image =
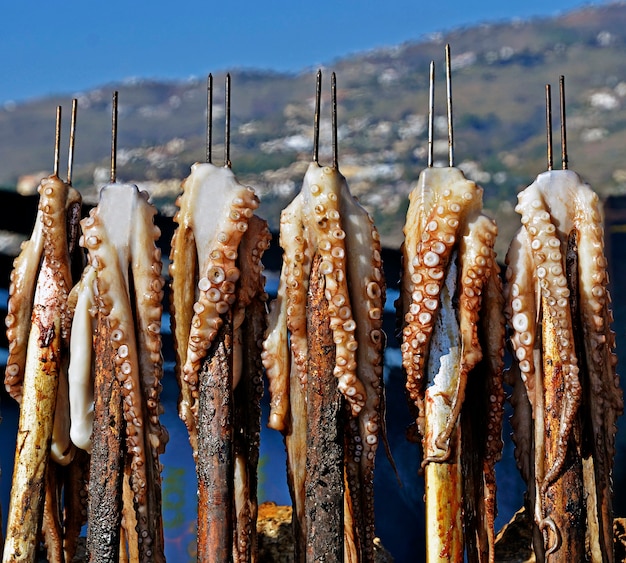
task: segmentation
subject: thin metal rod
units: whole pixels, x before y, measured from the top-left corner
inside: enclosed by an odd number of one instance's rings
[[[450,46],[448,43],[445,48],[446,62],[446,74],[447,96],[448,135],[448,141],[449,163],[450,168],[454,166],[454,147],[453,124],[452,86],[451,85],[451,65]]]
[[[58,176],[59,169],[60,155],[61,128],[62,106],[57,106],[56,114],[55,137],[54,163],[53,172],[53,176]]]
[[[434,153],[433,148],[434,122],[434,100],[435,78],[435,63],[431,59],[430,63],[429,76],[429,95],[428,118],[428,144],[427,165],[429,168],[433,166],[433,157]]]
[[[549,171],[553,169],[552,136],[552,120],[551,97],[551,86],[547,83],[545,87],[546,99],[546,128],[547,150],[547,170]]]
[[[74,158],[75,136],[76,127],[77,107],[78,101],[75,97],[72,102],[71,122],[70,127],[70,136],[68,156],[68,161],[67,184],[71,185],[72,181],[73,169]]]
[[[118,91],[114,91],[112,99],[112,133],[111,156],[110,183],[115,183],[116,179],[116,167],[117,145],[118,125],[117,127],[118,113]]]
[[[320,124],[321,95],[322,81],[322,72],[320,68],[317,73],[316,80],[315,107],[314,119],[313,156],[313,162],[319,164],[319,146]]]
[[[212,74],[209,74],[207,80],[207,113],[206,136],[206,162],[211,164],[212,160],[212,117],[213,97],[213,78]]]
[[[559,80],[560,92],[560,107],[561,129],[561,147],[562,169],[567,171],[568,167],[567,139],[566,136],[566,116],[565,93],[564,75],[561,75]]]
[[[230,73],[227,73],[225,83],[225,126],[224,155],[224,166],[231,169],[230,152],[230,130],[231,126],[230,121],[231,97],[231,93],[230,89],[231,85],[231,78]]]
[[[335,71],[331,75],[331,91],[332,111],[331,115],[332,125],[332,140],[333,162],[333,168],[338,169],[338,145],[337,122],[337,100],[336,77]]]

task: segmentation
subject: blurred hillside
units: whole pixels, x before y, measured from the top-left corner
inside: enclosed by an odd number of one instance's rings
[[[455,164],[485,188],[485,208],[498,219],[501,233],[498,250],[501,257],[519,220],[513,210],[516,192],[546,168],[544,84],[553,84],[554,152],[559,156],[558,79],[564,74],[566,86],[569,162],[602,196],[626,192],[626,56],[626,3],[618,3],[575,11],[557,18],[519,21],[461,29],[382,50],[368,52],[332,62],[326,67],[321,132],[321,162],[330,162],[330,70],[338,74],[339,167],[349,180],[352,191],[373,214],[386,246],[399,245],[408,192],[426,163],[428,84],[428,64],[432,58],[437,64],[435,165],[445,165],[447,158],[445,103],[444,45],[449,42],[452,50],[455,147]],[[119,89],[118,179],[142,184],[164,212],[171,212],[180,184],[194,161],[204,160],[206,96],[205,78],[179,82],[159,82],[137,79],[89,91],[6,105],[0,109],[0,185],[15,190],[21,177],[31,175],[37,180],[52,169],[55,107],[63,104],[66,115],[63,142],[66,146],[71,97],[79,98],[74,184],[90,199],[108,178],[111,92]],[[236,69],[232,73],[231,156],[233,168],[243,182],[255,186],[263,202],[260,212],[276,228],[280,211],[298,190],[311,154],[315,68],[294,75]],[[214,162],[221,162],[223,151],[223,74],[215,77],[214,112]],[[32,183],[25,177],[22,186],[27,191]]]

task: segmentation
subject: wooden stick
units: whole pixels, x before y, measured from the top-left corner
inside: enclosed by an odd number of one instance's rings
[[[580,455],[580,427],[577,423],[570,433],[565,464],[558,478],[543,491],[544,541],[546,548],[546,562],[567,561],[583,561],[585,557],[585,510],[583,489],[582,462]],[[544,416],[545,451],[544,455],[546,472],[553,466],[557,455],[556,446],[559,440],[563,397],[565,393],[565,384],[560,356],[561,347],[556,336],[555,319],[548,315],[544,315],[542,325],[543,348]]]
[[[257,560],[257,539],[256,525],[258,509],[257,489],[258,485],[259,440],[261,429],[261,400],[263,392],[261,354],[260,346],[265,330],[265,303],[259,299],[255,299],[246,309],[245,319],[241,328],[243,345],[242,356],[242,377],[234,391],[235,413],[234,417],[235,433],[234,439],[235,457],[235,471],[241,468],[241,484],[245,479],[245,486],[241,493],[241,502],[235,502],[235,507],[241,506],[235,516],[236,525],[235,536],[236,545],[233,556],[234,563],[242,563]],[[237,476],[235,482],[235,494],[237,495]]]
[[[425,435],[422,441],[424,460],[426,519],[426,562],[431,563],[445,561],[462,562],[464,545],[462,512],[463,502],[463,479],[460,456],[461,430],[458,422],[451,436],[448,453],[438,448],[435,441],[447,424],[447,417],[450,413],[449,405],[444,399],[450,388],[459,377],[461,357],[461,338],[453,299],[457,289],[457,269],[454,254],[440,296],[440,309],[431,340],[429,362],[427,366],[428,383],[425,394]]]
[[[325,287],[324,276],[319,270],[322,258],[317,254],[313,261],[307,298],[307,312],[308,375],[306,388],[307,402],[307,453],[305,489],[305,513],[307,532],[306,561],[343,560],[343,508],[344,504],[343,439],[341,428],[341,397],[333,371],[335,363],[335,349],[328,310],[328,302],[324,293]]]
[[[232,321],[230,312],[224,315],[224,322],[209,352],[199,375],[198,438],[197,472],[198,482],[198,563],[228,563],[231,559],[233,551],[233,509],[234,503],[233,480],[233,443],[232,342]]]
[[[38,287],[33,308],[33,322],[29,338],[23,386],[23,395],[18,426],[16,452],[3,562],[34,561],[37,539],[42,516],[45,488],[45,478],[49,458],[56,403],[56,393],[59,377],[59,360],[61,353],[61,319],[54,304],[60,294],[53,282],[42,288]],[[54,279],[54,270],[44,256],[39,279]]]
[[[121,387],[115,376],[114,351],[111,346],[111,330],[107,319],[99,313],[94,339],[95,356],[94,407],[94,418],[92,440],[92,450],[89,485],[89,499],[87,547],[91,562],[108,563],[118,562],[120,545],[120,529],[122,517],[122,481],[124,462],[124,424]]]

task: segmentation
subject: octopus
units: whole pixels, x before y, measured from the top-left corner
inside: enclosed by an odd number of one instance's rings
[[[375,457],[383,423],[382,356],[385,338],[381,327],[385,292],[379,236],[368,214],[350,193],[346,180],[337,169],[312,162],[307,170],[300,193],[282,212],[280,223],[280,244],[284,252],[277,297],[272,304],[263,349],[263,361],[270,386],[270,412],[268,426],[284,434],[287,449],[288,479],[294,506],[294,523],[296,531],[296,557],[303,556],[304,548],[311,539],[311,523],[307,534],[307,498],[313,505],[320,500],[312,497],[307,477],[331,450],[325,448],[345,436],[345,453],[338,452],[340,467],[344,466],[347,492],[340,491],[340,502],[344,503],[344,550],[335,555],[348,561],[373,561],[374,524],[373,483]],[[338,423],[329,416],[319,432],[339,432],[339,438],[318,441],[310,426],[319,414],[312,407],[312,395],[324,371],[330,374],[335,392],[339,393],[346,414]],[[338,477],[343,484],[343,470]]]
[[[38,189],[40,197],[34,228],[30,239],[23,244],[11,275],[10,294],[6,321],[9,350],[5,378],[6,391],[20,404],[20,413],[13,480],[3,561],[33,561],[42,537],[50,562],[70,561],[76,550],[77,541],[84,518],[86,457],[77,452],[70,439],[70,418],[68,392],[68,375],[69,341],[72,312],[68,302],[69,294],[74,282],[74,273],[83,267],[83,258],[77,243],[81,203],[80,195],[68,183],[61,180],[56,174],[42,180]]]
[[[252,188],[240,184],[230,168],[216,166],[210,163],[195,163],[183,186],[183,191],[177,202],[179,209],[174,219],[178,224],[172,241],[171,262],[171,309],[176,358],[176,375],[180,386],[179,415],[187,427],[197,469],[199,493],[198,508],[198,561],[250,561],[256,558],[257,478],[260,430],[260,400],[263,393],[261,354],[261,343],[265,328],[265,281],[261,259],[271,239],[266,222],[253,213],[260,203]]]
[[[511,343],[516,360],[510,374],[516,385],[513,396],[515,411],[513,419],[517,463],[529,487],[529,500],[536,526],[534,547],[539,559],[549,561],[574,560],[613,561],[612,538],[611,475],[615,450],[616,419],[623,410],[623,400],[616,371],[615,339],[610,327],[612,320],[599,197],[574,171],[566,170],[550,171],[539,175],[533,183],[519,194],[516,210],[521,216],[522,225],[508,250],[505,293],[507,318],[511,328]]]
[[[493,246],[497,232],[494,222],[482,213],[482,189],[467,179],[458,168],[429,168],[424,170],[409,197],[410,201],[404,228],[403,263],[400,298],[397,304],[402,320],[402,359],[409,401],[423,450],[423,466],[426,478],[427,546],[428,560],[436,560],[444,550],[453,561],[462,560],[464,545],[472,561],[494,561],[495,465],[501,454],[501,432],[504,398],[502,383],[504,340],[504,326],[502,288]]]
[[[161,465],[159,461],[169,437],[159,418],[163,410],[159,400],[162,374],[161,339],[160,334],[164,280],[161,274],[161,253],[156,244],[161,232],[154,223],[155,208],[148,201],[148,194],[129,184],[113,183],[101,188],[99,203],[81,222],[82,232],[80,243],[88,252],[88,263],[71,297],[75,311],[71,337],[70,385],[71,437],[77,446],[91,453],[87,547],[92,561],[116,561],[121,557],[136,561],[164,561],[164,546],[161,507]]]

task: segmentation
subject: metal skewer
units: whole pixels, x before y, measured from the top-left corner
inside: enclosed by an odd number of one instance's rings
[[[332,140],[333,162],[333,168],[338,170],[338,151],[337,118],[337,102],[336,79],[335,71],[331,75],[331,98],[332,108],[331,112],[332,130]]]
[[[564,77],[562,74],[559,81],[560,91],[560,107],[561,129],[561,147],[562,167],[563,171],[568,169],[567,140],[566,135],[566,125],[565,92]]]
[[[225,84],[225,121],[224,160],[224,166],[231,169],[230,152],[230,108],[231,104],[230,93],[231,78],[230,73],[227,72]]]
[[[546,125],[547,147],[547,170],[551,171],[553,168],[552,135],[552,120],[551,97],[551,88],[549,84],[546,84],[545,88],[546,96]]]
[[[118,109],[118,91],[114,91],[112,99],[112,133],[111,156],[110,183],[116,183],[116,165],[117,143],[117,135],[118,131],[117,127]]]
[[[447,102],[448,132],[448,142],[449,164],[450,168],[454,166],[454,157],[453,134],[453,111],[452,98],[451,75],[451,63],[450,46],[448,43],[445,48],[446,66],[446,82],[447,88],[446,92]]]
[[[70,138],[68,156],[67,184],[71,185],[72,181],[73,168],[74,158],[75,136],[76,127],[77,107],[78,100],[75,97],[72,102],[71,122],[70,127]]]
[[[434,98],[435,76],[435,66],[434,61],[430,60],[429,77],[429,98],[428,121],[428,146],[427,165],[430,169],[433,165],[433,146],[434,124]]]
[[[316,82],[315,105],[314,121],[313,154],[313,161],[319,165],[319,145],[320,123],[321,94],[322,76],[321,69],[317,71]]]
[[[212,163],[212,116],[213,94],[213,79],[212,74],[209,74],[207,80],[207,113],[206,136],[206,163]]]
[[[53,175],[58,176],[59,169],[60,155],[61,126],[62,106],[57,106],[56,114],[55,137],[54,165],[53,170]]]

